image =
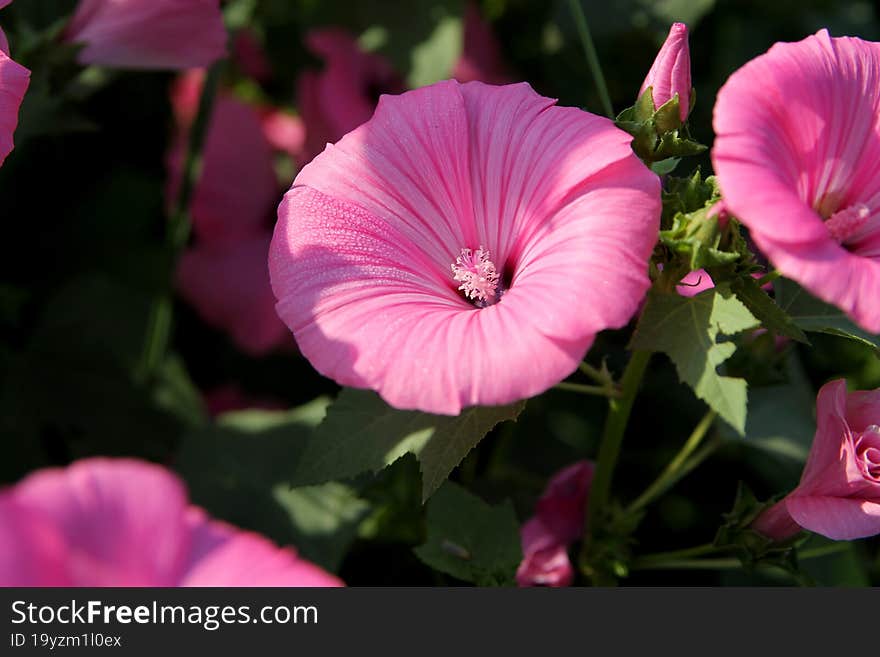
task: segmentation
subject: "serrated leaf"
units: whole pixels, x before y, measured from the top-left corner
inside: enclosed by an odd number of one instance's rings
[[[651,291],[632,340],[631,348],[665,352],[674,363],[680,379],[691,387],[697,396],[708,404],[741,435],[745,432],[747,398],[746,383],[743,379],[721,376],[716,369],[732,355],[736,347],[732,342],[716,342],[719,334],[732,335],[756,326],[758,322],[743,304],[727,291],[716,288],[689,298],[674,294]]]
[[[375,392],[345,388],[328,410],[327,417],[310,439],[300,459],[293,477],[294,485],[306,485],[349,478],[367,471],[379,471],[408,452],[418,457],[423,478],[423,499],[427,499],[442,483],[473,447],[499,422],[516,418],[524,406],[524,402],[498,407],[471,407],[454,417],[428,414],[417,411],[403,411],[390,407]]]
[[[774,302],[761,288],[752,277],[740,277],[733,282],[731,286],[735,294],[761,323],[764,328],[779,335],[788,337],[804,344],[810,344],[805,334],[794,322],[791,317]]]
[[[427,505],[427,538],[423,545],[414,549],[417,556],[430,567],[462,580],[485,586],[512,585],[517,567],[522,559],[518,522],[512,505],[509,501],[497,506],[489,505],[457,484],[445,482]]]
[[[871,334],[854,324],[843,311],[814,297],[794,282],[786,279],[781,279],[774,284],[779,305],[788,314],[796,325],[805,331],[824,333],[846,338],[863,344],[873,349],[880,358],[880,335]]]

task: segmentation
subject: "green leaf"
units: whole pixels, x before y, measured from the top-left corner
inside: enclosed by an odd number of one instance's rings
[[[415,454],[419,461],[423,479],[423,499],[427,499],[480,440],[497,424],[505,420],[516,418],[524,406],[524,402],[498,407],[475,407],[466,409],[456,417],[435,415],[414,411],[403,411],[392,408],[374,392],[345,388],[328,410],[327,417],[308,441],[293,477],[294,485],[306,485],[349,478],[364,472],[381,470],[408,452]]]
[[[501,505],[491,506],[453,482],[445,482],[427,505],[427,542],[414,550],[417,556],[430,567],[462,580],[485,586],[512,585],[517,567],[522,559],[518,522],[512,504],[508,501]]]
[[[856,341],[873,349],[876,354],[880,357],[880,336],[867,332],[854,324],[843,311],[812,296],[794,282],[786,279],[780,279],[774,285],[779,306],[788,314],[796,325],[805,331],[830,334]]]
[[[689,298],[674,294],[651,291],[632,341],[631,348],[664,352],[672,359],[681,380],[691,386],[697,396],[708,404],[740,434],[744,434],[745,429],[747,398],[745,380],[718,375],[717,368],[732,355],[736,348],[732,342],[716,342],[719,334],[733,335],[756,326],[757,321],[743,304],[728,291],[716,287]]]
[[[357,532],[360,522],[369,510],[369,503],[361,499],[351,487],[336,483],[292,489],[288,481],[290,466],[297,461],[312,432],[324,415],[329,399],[319,398],[304,406],[285,412],[255,410],[239,411],[220,416],[216,423],[185,434],[175,466],[186,480],[193,500],[214,515],[242,527],[260,532],[283,544],[293,544],[304,557],[335,572]]]
[[[810,345],[809,341],[804,333],[785,312],[766,294],[752,277],[741,277],[734,280],[731,286],[736,295],[756,318],[760,321],[764,328],[779,335],[788,337],[805,344]]]

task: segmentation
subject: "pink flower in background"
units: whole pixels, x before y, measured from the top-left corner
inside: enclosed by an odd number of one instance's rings
[[[639,91],[640,96],[651,86],[655,110],[679,94],[679,112],[682,123],[686,120],[689,112],[692,87],[690,58],[687,26],[682,23],[674,23]]]
[[[236,33],[233,38],[232,47],[235,61],[243,73],[249,77],[259,82],[266,82],[272,78],[272,68],[268,57],[256,34],[251,29],[242,29]]]
[[[199,239],[215,242],[236,242],[270,226],[270,218],[279,198],[279,188],[274,169],[273,152],[264,132],[262,116],[257,109],[222,90],[214,106],[205,140],[202,171],[194,193],[190,209],[195,233]],[[181,77],[172,87],[171,100],[180,128],[169,153],[168,199],[175,198],[179,189],[185,147],[189,133],[189,127],[196,113],[203,80],[203,71],[192,71]]]
[[[269,143],[276,151],[287,154],[298,164],[303,162],[305,157],[306,135],[306,128],[301,118],[280,110],[271,108],[263,110],[261,117],[263,134]]]
[[[267,261],[271,234],[265,231],[250,237],[243,237],[231,243],[199,242],[185,251],[179,259],[176,275],[177,288],[182,298],[193,306],[205,323],[225,331],[242,351],[253,356],[261,356],[290,341],[289,332],[276,313],[274,296],[270,285]]]
[[[207,66],[225,55],[227,36],[218,0],[80,0],[74,15],[66,28],[64,37],[67,42],[86,44],[78,56],[81,64],[136,69],[178,69]]]
[[[864,329],[880,334],[880,44],[849,37],[833,38],[824,30],[797,43],[780,43],[733,74],[721,90],[714,111],[715,141],[712,157],[727,209],[747,226],[756,245],[783,274],[795,280],[818,297],[841,308]]]
[[[519,586],[568,586],[573,582],[574,572],[567,551],[568,547],[582,536],[587,502],[595,465],[589,461],[579,461],[565,468],[553,476],[537,504],[535,515],[523,526],[521,533],[524,558],[517,571],[516,577]]]
[[[298,106],[306,128],[306,161],[322,151],[327,143],[334,142],[370,118],[380,95],[384,93],[398,93],[404,90],[404,83],[384,56],[364,52],[353,37],[342,30],[331,28],[311,31],[306,38],[306,45],[312,53],[325,61],[323,71],[307,71],[300,76],[297,89]]]
[[[197,586],[340,586],[338,579],[299,557],[292,548],[280,548],[263,537],[209,518],[201,509],[189,505],[183,482],[162,467],[136,460],[95,458],[83,460],[68,467],[38,470],[13,487],[0,492],[0,586],[125,586],[150,587]]]
[[[0,28],[0,166],[14,147],[13,135],[18,123],[19,108],[29,85],[30,77],[30,71],[12,60],[9,54],[9,47],[4,33]],[[0,0],[0,9],[10,4],[11,0]]]
[[[880,534],[880,390],[847,393],[845,380],[835,380],[822,387],[817,398],[817,429],[808,459],[798,487],[754,522],[753,528],[772,539],[783,540],[799,532],[803,528],[835,540],[849,540]]]
[[[375,389],[392,407],[455,415],[465,406],[505,404],[540,393],[573,372],[600,330],[627,324],[648,288],[647,263],[658,233],[660,208],[659,179],[632,154],[629,136],[607,120],[573,108],[559,107],[524,84],[501,87],[446,81],[397,96],[383,96],[372,119],[329,148],[302,169],[280,207],[268,263],[279,315],[294,333],[301,351],[318,371],[343,385]]]
[[[512,82],[504,64],[499,45],[490,26],[481,16],[479,10],[474,2],[468,2],[465,10],[463,32],[463,44],[462,53],[453,70],[452,76],[460,82],[479,81],[491,84],[504,84]]]
[[[275,301],[269,282],[267,260],[273,210],[277,205],[280,193],[273,162],[273,146],[268,136],[292,144],[291,126],[268,110],[262,110],[240,100],[227,91],[220,91],[208,127],[203,155],[203,167],[190,208],[196,240],[180,257],[176,274],[177,290],[206,323],[227,333],[241,350],[253,356],[263,355],[290,341],[285,327],[273,309]],[[195,117],[205,73],[197,69],[180,76],[171,90],[172,106],[179,125],[178,135],[169,154],[168,199],[175,199],[179,189],[184,149],[190,125]]]

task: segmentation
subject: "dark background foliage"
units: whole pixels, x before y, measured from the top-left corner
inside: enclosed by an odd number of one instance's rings
[[[142,361],[151,301],[169,285],[173,264],[165,252],[165,157],[171,127],[167,73],[121,73],[77,102],[52,100],[58,84],[35,76],[12,153],[0,171],[3,224],[0,269],[0,482],[11,483],[34,469],[97,454],[137,456],[173,466],[185,476],[195,501],[219,516],[299,546],[306,555],[338,571],[350,585],[455,583],[419,562],[412,551],[426,536],[418,470],[412,457],[402,459],[381,473],[333,486],[291,492],[285,485],[302,442],[295,427],[308,431],[311,419],[298,419],[282,431],[242,424],[219,428],[206,418],[198,390],[233,381],[250,393],[298,406],[338,390],[293,352],[254,359],[241,354],[223,334],[206,326],[184,302],[175,301],[170,355],[157,370],[145,372]],[[752,386],[748,437],[734,438],[650,510],[636,536],[638,551],[653,552],[709,542],[741,479],[764,497],[793,488],[812,435],[815,392],[828,378],[846,376],[856,388],[880,387],[880,363],[869,349],[833,336],[815,337],[813,349],[789,346],[780,353],[759,338],[744,346],[730,369],[747,374]],[[732,71],[779,40],[798,40],[824,26],[834,34],[880,40],[880,13],[867,1],[583,0],[616,111],[630,105],[672,20],[689,23],[697,104],[690,123],[695,137],[711,144],[711,110],[717,90]],[[466,459],[451,477],[488,501],[512,500],[520,520],[527,518],[549,475],[571,461],[594,456],[604,414],[604,402],[557,389],[529,402],[518,422],[500,425]],[[292,108],[295,79],[304,68],[320,66],[303,48],[303,36],[315,25],[341,24],[357,34],[377,26],[387,30],[385,53],[405,72],[412,48],[427,38],[438,15],[460,16],[462,3],[439,0],[396,1],[265,0],[252,2],[250,23],[263,37],[276,74],[261,91],[281,107]],[[496,33],[510,70],[544,94],[598,113],[601,107],[566,1],[484,0],[479,6]],[[704,407],[678,379],[667,358],[657,355],[635,406],[615,484],[620,497],[631,500],[656,475],[704,413]],[[810,562],[808,568],[821,583],[852,585],[880,583],[880,546],[876,539],[853,544],[848,551]],[[0,22],[11,36],[48,29],[75,4],[64,0],[19,0],[0,15]],[[633,573],[625,584],[743,584],[788,582],[737,571]],[[620,373],[629,332],[601,334],[587,360],[597,365],[606,353],[611,369]],[[708,156],[699,163],[709,172]]]

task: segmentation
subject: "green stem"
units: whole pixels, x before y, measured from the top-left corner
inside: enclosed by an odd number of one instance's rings
[[[782,276],[781,272],[778,270],[774,270],[769,272],[756,281],[756,284],[761,287],[769,283],[774,281]]]
[[[611,119],[615,118],[612,105],[606,83],[595,47],[591,35],[587,21],[579,0],[569,0],[570,9],[575,21],[585,54],[595,82],[605,114]]]
[[[621,445],[635,398],[643,376],[651,357],[651,351],[634,351],[620,382],[620,397],[609,399],[609,409],[592,482],[586,520],[586,527],[588,540],[596,526],[596,520],[600,512],[608,503],[613,475],[619,455]]]
[[[633,513],[639,511],[665,492],[681,479],[689,470],[685,469],[691,456],[700,444],[716,417],[715,411],[709,410],[700,421],[681,449],[656,479],[642,494],[627,507],[627,513]],[[693,463],[691,468],[697,464]]]
[[[706,555],[724,551],[724,550],[710,543],[689,548],[649,554],[641,556],[634,560],[634,563],[645,566],[657,563],[664,563],[670,561],[677,561]]]
[[[579,364],[579,370],[600,385],[605,385],[614,384],[613,379],[608,371],[604,369],[602,370],[596,368],[584,361]]]
[[[612,387],[608,386],[597,386],[566,382],[560,382],[554,386],[555,388],[583,394],[607,397],[618,397],[619,393]]]
[[[222,70],[223,62],[218,62],[209,69],[206,75],[196,116],[190,128],[179,191],[170,212],[166,235],[166,255],[169,267],[173,267],[180,252],[188,241],[191,228],[189,208],[202,169],[202,152]],[[172,295],[169,284],[154,301],[150,311],[139,371],[142,379],[150,375],[163,360],[167,349],[171,331],[173,312]]]
[[[726,551],[726,548],[721,548],[708,544],[691,548],[642,556],[634,560],[630,566],[630,570],[668,570],[672,569],[711,570],[739,569],[742,565],[742,561],[734,558],[699,559],[694,557]],[[808,550],[798,553],[798,560],[804,560],[822,557],[849,549],[847,544],[834,544]],[[772,564],[763,564],[759,562],[758,565],[770,568],[779,568]]]

